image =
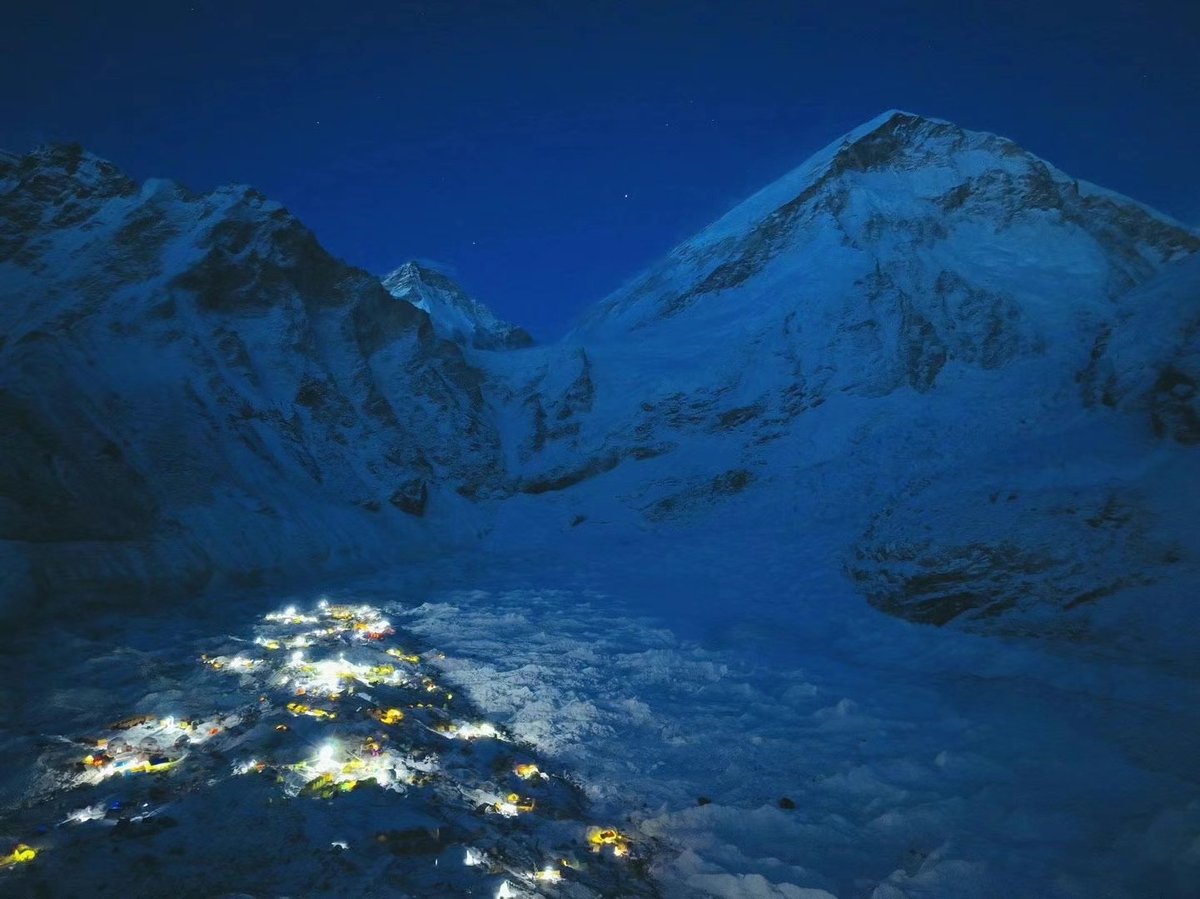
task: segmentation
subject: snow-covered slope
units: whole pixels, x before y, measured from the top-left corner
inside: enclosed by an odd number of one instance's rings
[[[83,592],[158,596],[202,586],[218,576],[244,583],[374,557],[390,558],[454,533],[459,496],[485,495],[501,481],[497,439],[480,391],[480,378],[455,344],[437,338],[426,314],[392,297],[370,276],[334,260],[287,210],[245,187],[226,187],[202,196],[160,179],[137,185],[108,163],[69,145],[0,160],[0,534],[7,603],[32,595],[48,598]],[[434,522],[417,520],[429,509]]]
[[[1152,601],[1187,608],[1176,585],[1196,582],[1200,548],[1184,523],[1196,493],[1196,233],[1132,201],[1073,179],[1005,139],[893,111],[860,127],[736,208],[594,309],[566,340],[513,353],[475,351],[528,345],[525,333],[500,321],[442,274],[410,262],[379,283],[331,259],[286,211],[242,187],[195,198],[168,181],[136,186],[103,161],[65,148],[3,161],[3,262],[4,544],[15,592],[58,591],[169,572],[201,584],[215,572],[280,572],[298,559],[363,558],[426,538],[489,530],[498,548],[564,532],[583,542],[602,533],[696,535],[785,525],[771,536],[783,553],[817,537],[842,549],[826,560],[879,608],[920,621],[1023,633],[1150,638],[1135,611]]]
[[[893,110],[859,127],[671,252],[661,263],[599,305],[584,321],[585,336],[659,326],[673,317],[746,320],[799,308],[812,314],[839,312],[823,288],[856,286],[868,294],[890,291],[897,300],[920,289],[923,306],[964,313],[961,286],[939,278],[944,270],[963,270],[997,293],[1006,287],[1024,302],[1021,311],[1049,324],[1078,314],[1133,287],[1167,261],[1200,249],[1197,235],[1130,200],[1073,179],[1004,138]],[[983,335],[968,333],[945,348],[957,357],[981,354],[985,348],[953,345]],[[968,309],[1003,315],[1006,309],[979,297]],[[917,384],[937,373],[913,372]],[[936,336],[947,342],[939,321],[933,320]]]
[[[524,493],[553,495],[557,521],[645,528],[759,528],[764,521],[788,521],[796,544],[831,529],[843,535],[845,553],[835,560],[879,608],[929,623],[966,622],[991,630],[1072,636],[1096,630],[1095,607],[1134,609],[1196,580],[1200,547],[1186,526],[1186,504],[1200,501],[1195,464],[1194,362],[1182,325],[1195,320],[1198,296],[1193,272],[1200,236],[1128,199],[1079,182],[1002,138],[894,111],[863,125],[737,208],[594,309],[564,344],[540,350],[519,366],[502,359],[488,365],[525,418],[506,450]],[[1130,616],[1115,614],[1107,629],[1124,636]],[[504,514],[525,514],[519,501]]]
[[[533,342],[529,334],[520,327],[498,319],[488,308],[471,297],[450,277],[429,266],[411,260],[385,276],[382,281],[384,287],[395,297],[409,302],[429,315],[439,336],[479,349],[512,349],[530,346]]]

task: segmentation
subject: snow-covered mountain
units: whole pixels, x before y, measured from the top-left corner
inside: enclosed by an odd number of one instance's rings
[[[456,344],[438,338],[425,313],[390,296],[375,279],[332,258],[288,211],[249,188],[229,187],[198,196],[167,180],[135,184],[109,163],[66,145],[0,160],[0,543],[7,601],[102,591],[161,596],[220,580],[250,584],[319,566],[358,564],[370,557],[392,559],[456,531],[447,509],[497,488],[502,479],[497,435],[483,401],[479,375]],[[444,495],[441,524],[418,523],[432,494]]]
[[[117,604],[5,630],[6,683],[28,683],[0,695],[2,837],[43,855],[8,882],[35,895],[181,881],[214,892],[295,887],[338,895],[389,888],[422,894],[735,896],[888,899],[979,896],[1192,896],[1198,873],[1196,585],[1200,585],[1200,235],[1133,201],[1072,179],[1007,140],[896,111],[860,127],[736,208],[598,306],[561,342],[506,351],[526,342],[436,271],[410,264],[381,282],[330,257],[286,210],[244,187],[197,195],[165,180],[138,184],[75,146],[0,157],[0,611],[77,611],[80,598]],[[102,733],[121,764],[144,758],[146,780],[80,764],[82,735]],[[404,794],[359,780],[402,750],[413,764]],[[317,794],[277,801],[278,776],[295,784],[359,745],[365,757],[312,779]],[[305,604],[259,619],[252,609],[291,581]],[[154,773],[156,756],[169,745],[189,758],[174,774]],[[516,742],[447,742],[493,724]],[[335,671],[328,704],[291,677],[324,677]],[[532,816],[499,815],[511,788]],[[628,832],[636,853],[618,863],[613,842]],[[172,602],[207,590],[209,609]],[[168,606],[129,616],[130,600]],[[331,799],[335,775],[357,785]],[[544,759],[545,779],[519,771]]]
[[[856,129],[733,210],[596,307],[567,339],[538,348],[433,269],[410,262],[379,282],[332,259],[288,212],[244,187],[195,196],[166,181],[136,186],[110,165],[71,147],[3,160],[0,194],[3,235],[4,548],[25,594],[166,578],[196,587],[217,573],[275,576],[304,561],[363,559],[483,529],[501,549],[562,532],[579,542],[603,534],[760,532],[777,553],[819,541],[840,548],[823,558],[877,607],[918,621],[1042,635],[1148,639],[1136,610],[1149,601],[1185,608],[1178,584],[1195,583],[1200,546],[1185,524],[1196,496],[1198,234],[1131,200],[1071,178],[1007,140],[903,112],[889,112]]]
[[[561,491],[559,520],[600,520],[644,528],[785,527],[777,551],[836,532],[846,547],[837,563],[881,609],[918,620],[1042,635],[1092,633],[1094,603],[1128,611],[1108,619],[1109,637],[1123,639],[1139,606],[1196,581],[1200,546],[1186,525],[1188,504],[1200,500],[1195,470],[1197,286],[1195,262],[1200,236],[1133,201],[1073,179],[1005,139],[901,112],[889,112],[854,131],[742,204],[595,308],[565,343],[542,350],[537,364],[491,366],[527,421],[506,449],[525,493]]]
[[[394,296],[410,303],[428,314],[438,335],[464,345],[482,349],[511,349],[532,346],[533,340],[524,329],[499,319],[488,308],[471,297],[452,278],[430,266],[411,261],[390,272],[382,281],[384,287]]]

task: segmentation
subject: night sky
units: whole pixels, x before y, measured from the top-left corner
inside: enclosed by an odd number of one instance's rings
[[[0,41],[0,147],[20,151],[50,140],[76,140],[140,178],[165,175],[200,190],[228,182],[251,183],[298,214],[333,253],[379,274],[412,257],[437,260],[496,311],[544,338],[561,333],[579,312],[736,203],[850,128],[888,108],[898,107],[1009,136],[1072,174],[1124,192],[1194,224],[1200,221],[1200,2],[1063,2],[702,2],[386,3],[363,2],[113,3],[8,5]]]

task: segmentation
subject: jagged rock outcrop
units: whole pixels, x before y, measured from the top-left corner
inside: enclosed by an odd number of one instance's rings
[[[994,489],[986,494],[965,484],[951,491],[949,483],[930,487],[879,513],[856,548],[847,570],[871,603],[882,610],[929,625],[957,624],[988,633],[1076,639],[1088,636],[1091,606],[1121,591],[1168,585],[1187,573],[1185,544],[1159,521],[1161,505],[1134,484],[1117,482],[1108,493],[1093,484],[1080,488],[1051,486],[1007,492]]]

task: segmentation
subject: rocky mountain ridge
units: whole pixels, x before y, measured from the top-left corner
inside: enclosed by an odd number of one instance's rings
[[[495,432],[484,405],[479,377],[456,344],[438,338],[426,314],[390,296],[376,280],[333,259],[289,212],[249,188],[229,187],[198,196],[166,180],[137,185],[105,161],[69,145],[0,161],[0,295],[4,464],[0,473],[0,525],[9,595],[175,591],[211,585],[224,576],[251,582],[378,552],[387,557],[429,545],[431,528],[416,525],[432,490],[454,496],[483,496],[502,483]]]

